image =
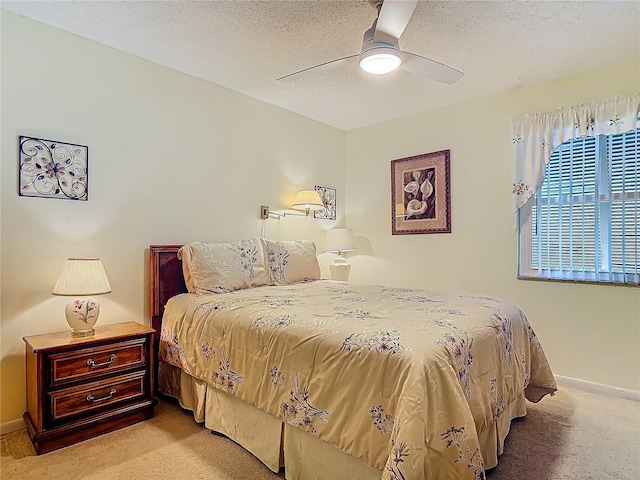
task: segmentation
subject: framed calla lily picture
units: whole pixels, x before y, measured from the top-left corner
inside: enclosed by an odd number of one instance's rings
[[[451,233],[450,176],[450,150],[444,150],[395,160],[391,160],[392,218],[392,235],[410,234]]]

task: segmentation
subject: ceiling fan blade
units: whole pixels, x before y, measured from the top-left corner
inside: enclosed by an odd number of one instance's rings
[[[379,42],[388,42],[389,37],[397,41],[404,31],[416,7],[418,0],[384,0],[379,12],[374,34],[374,41]]]
[[[277,79],[277,81],[288,81],[298,79],[303,77],[311,73],[315,74],[321,71],[324,71],[332,69],[347,63],[357,61],[359,54],[353,55],[334,60],[307,68],[284,76]]]
[[[402,50],[402,62],[400,67],[411,73],[424,76],[437,81],[448,84],[453,84],[463,77],[464,73],[456,69],[428,58],[408,52]]]

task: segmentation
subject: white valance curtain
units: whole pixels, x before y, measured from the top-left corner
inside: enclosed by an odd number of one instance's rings
[[[544,180],[545,168],[554,149],[567,140],[588,136],[619,134],[634,130],[640,126],[640,92],[630,97],[615,97],[601,102],[564,108],[548,113],[536,113],[513,119],[513,143],[515,150],[515,163],[512,190],[513,212],[516,213],[540,187]]]

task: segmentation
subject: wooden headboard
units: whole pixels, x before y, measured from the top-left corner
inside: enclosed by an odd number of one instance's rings
[[[156,339],[159,339],[163,312],[164,312],[164,307],[168,299],[178,294],[188,292],[184,280],[181,262],[176,255],[182,245],[150,245],[150,282],[151,318],[152,326],[156,331]]]

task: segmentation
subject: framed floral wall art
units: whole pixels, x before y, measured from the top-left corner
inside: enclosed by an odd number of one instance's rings
[[[444,150],[395,160],[391,161],[392,215],[392,235],[439,233],[451,233],[450,178],[450,150]]]
[[[84,146],[26,136],[19,136],[19,195],[23,196],[66,199],[86,201],[88,197],[88,147]]]
[[[323,202],[324,206],[323,210],[314,211],[314,218],[317,218],[331,220],[336,220],[336,189],[328,187],[318,186],[314,186],[315,189],[318,193]]]

